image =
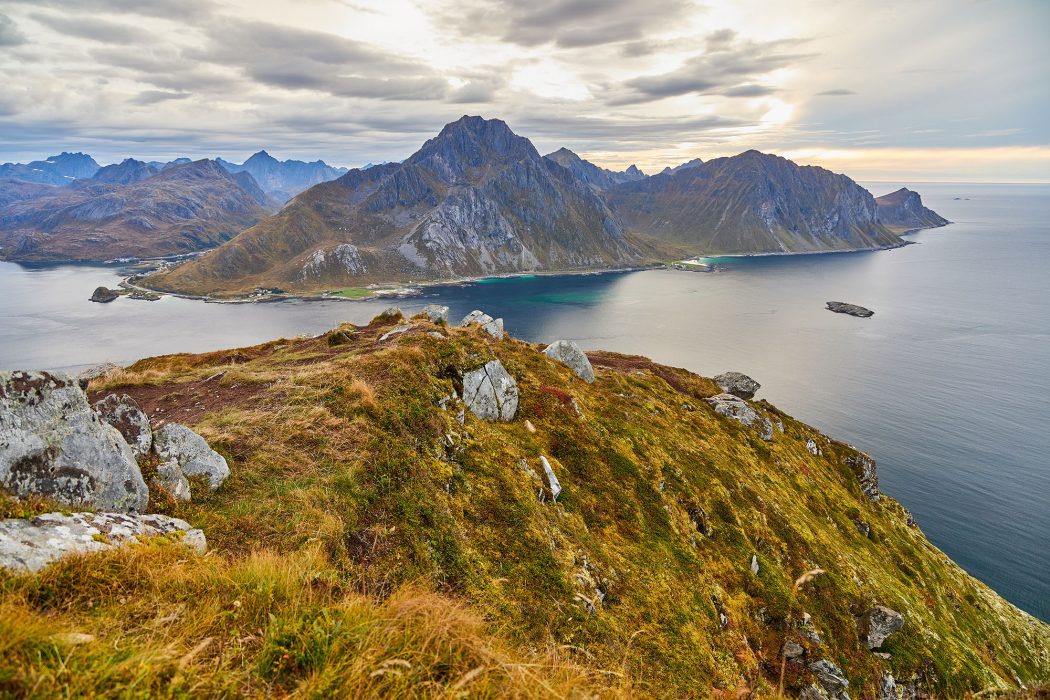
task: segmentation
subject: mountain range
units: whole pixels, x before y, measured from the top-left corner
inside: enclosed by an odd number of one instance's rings
[[[541,157],[529,140],[517,135],[502,121],[466,116],[448,125],[407,160],[350,172],[305,191],[278,213],[201,258],[151,277],[147,283],[161,290],[203,294],[238,294],[260,287],[307,291],[384,281],[437,279],[527,271],[589,269],[629,266],[679,255],[785,253],[887,248],[904,244],[900,232],[946,222],[922,206],[917,193],[896,193],[879,200],[848,177],[756,151],[706,162],[696,159],[649,177],[633,166],[622,172],[604,170],[565,148]]]
[[[0,166],[0,179],[52,185],[67,185],[78,179],[91,178],[100,167],[92,157],[82,153],[73,153],[63,152],[41,161],[33,161],[27,164],[15,163],[5,163]]]
[[[62,187],[8,182],[0,187],[0,192],[22,192],[28,187],[36,188],[21,199],[9,194],[0,198],[0,258],[37,261],[58,260],[96,261],[122,257],[152,257],[193,252],[222,243],[272,212],[276,207],[248,173],[231,174],[212,160],[202,160],[174,166],[159,171],[150,164],[130,159],[98,170],[93,176]]]

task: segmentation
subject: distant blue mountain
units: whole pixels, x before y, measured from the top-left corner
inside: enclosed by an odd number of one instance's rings
[[[34,161],[27,164],[7,163],[0,165],[0,177],[26,182],[56,185],[70,185],[75,179],[90,178],[100,169],[99,164],[90,156],[80,152],[74,153],[63,152],[46,160]]]
[[[320,160],[309,162],[294,160],[280,161],[268,154],[264,149],[253,155],[242,164],[237,164],[218,158],[217,162],[232,173],[249,172],[268,195],[281,202],[286,201],[308,188],[319,183],[333,180],[347,172],[347,168],[339,168],[331,166]]]

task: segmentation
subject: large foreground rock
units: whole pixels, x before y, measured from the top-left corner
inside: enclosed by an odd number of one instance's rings
[[[492,360],[479,369],[466,373],[463,380],[463,400],[468,409],[481,419],[509,421],[514,418],[518,406],[519,394],[516,382],[503,366],[499,360]]]
[[[37,572],[55,560],[71,555],[95,552],[135,543],[144,538],[163,536],[172,536],[199,553],[206,551],[206,539],[202,531],[182,520],[162,515],[131,515],[119,513],[48,513],[29,519],[11,519],[0,521],[0,567],[19,572]]]
[[[723,392],[734,395],[745,400],[749,400],[753,398],[755,394],[761,386],[758,382],[746,375],[739,372],[727,372],[715,377],[714,380]]]
[[[579,377],[588,383],[593,383],[595,379],[595,374],[589,359],[576,343],[566,340],[558,340],[551,344],[543,351],[546,356],[569,367]]]
[[[131,448],[117,430],[104,422],[92,408],[75,378],[56,372],[0,372],[0,488],[18,497],[37,495],[52,498],[65,505],[116,511],[143,511],[148,503],[148,491]]]
[[[479,310],[474,310],[462,319],[460,325],[465,327],[474,324],[480,325],[482,329],[498,339],[504,338],[504,326],[502,318],[496,319],[485,313]]]
[[[150,452],[154,441],[149,419],[134,400],[128,395],[110,394],[94,404],[94,408],[104,422],[117,429],[132,448],[137,459],[144,459]]]
[[[154,450],[163,462],[175,462],[185,477],[203,476],[207,477],[210,489],[215,491],[231,473],[225,458],[211,448],[202,437],[182,424],[168,423],[154,432]]]
[[[758,429],[763,440],[770,441],[773,436],[773,426],[770,420],[760,414],[749,404],[744,400],[732,394],[723,393],[705,400],[718,414],[739,422],[746,426]]]

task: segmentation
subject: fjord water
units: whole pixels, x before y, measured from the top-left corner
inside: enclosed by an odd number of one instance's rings
[[[447,303],[457,319],[476,307],[503,318],[511,334],[538,343],[568,337],[585,347],[641,354],[710,376],[729,369],[745,372],[763,383],[760,395],[788,413],[876,456],[883,490],[909,507],[930,539],[966,569],[1025,610],[1050,621],[1050,274],[1050,185],[917,184],[926,204],[956,223],[910,236],[918,245],[880,252],[720,260],[718,273],[655,271],[601,275],[523,277],[428,289],[424,296],[396,301],[408,312],[432,302]],[[126,362],[150,355],[235,347],[283,336],[321,333],[342,321],[365,322],[392,302],[291,302],[226,306],[169,298],[155,303],[120,299],[108,306],[86,302],[94,286],[118,281],[114,268],[68,266],[33,268],[0,263],[0,369],[31,368],[71,369],[103,361]],[[825,311],[827,300],[848,301],[875,309],[874,317],[864,320]],[[868,184],[875,195],[894,190],[898,185]]]

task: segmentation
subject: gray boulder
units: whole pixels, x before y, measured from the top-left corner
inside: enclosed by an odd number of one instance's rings
[[[150,453],[153,442],[153,437],[149,419],[130,396],[125,395],[110,394],[94,404],[94,408],[104,422],[118,430],[132,449],[137,459],[142,459]]]
[[[716,413],[741,423],[746,426],[755,428],[760,431],[761,439],[771,442],[773,435],[773,425],[771,421],[757,412],[753,407],[744,400],[732,394],[724,393],[704,400],[713,408]]]
[[[427,315],[428,319],[434,323],[448,323],[449,308],[448,306],[435,304],[429,304],[422,309],[422,313]]]
[[[872,650],[879,649],[888,638],[901,630],[904,624],[904,618],[902,614],[882,605],[875,605],[867,613],[864,618],[863,631],[867,647]]]
[[[20,573],[30,573],[39,571],[54,561],[68,556],[106,550],[139,542],[143,537],[174,536],[187,546],[201,554],[206,550],[206,539],[202,531],[194,528],[183,520],[161,515],[131,515],[120,513],[48,513],[29,519],[9,519],[0,521],[0,567]]]
[[[215,491],[231,473],[225,458],[210,448],[204,438],[181,424],[168,423],[154,432],[154,451],[164,461],[174,461],[185,477],[203,476],[207,477],[210,489]]]
[[[841,669],[831,662],[823,659],[812,662],[808,666],[819,683],[832,699],[839,700],[850,700],[847,691],[849,684]]]
[[[761,385],[756,381],[744,374],[737,372],[727,372],[715,377],[714,380],[723,392],[734,395],[740,398],[748,400],[752,399]]]
[[[785,643],[784,652],[784,656],[790,659],[795,659],[804,655],[805,651],[804,647],[796,641],[790,640]]]
[[[474,324],[478,324],[487,332],[498,339],[504,338],[504,330],[503,319],[494,319],[487,314],[479,310],[474,310],[464,317],[459,326],[465,327]]]
[[[177,461],[172,460],[158,465],[156,476],[151,483],[170,494],[176,501],[188,503],[191,499],[191,488],[188,480],[182,471]]]
[[[588,358],[575,342],[564,340],[558,340],[548,346],[543,352],[547,357],[568,366],[579,377],[588,383],[593,383],[595,379],[595,374],[592,366]]]
[[[0,373],[0,488],[17,497],[36,495],[52,498],[65,505],[117,511],[143,511],[148,503],[148,491],[131,448],[117,430],[103,421],[91,407],[77,380],[67,375],[57,373],[16,371]]]
[[[86,391],[91,380],[103,377],[122,368],[118,365],[107,362],[87,368],[79,373],[77,377],[80,387]]]
[[[466,373],[463,380],[463,401],[469,410],[480,418],[488,420],[510,421],[515,417],[518,404],[519,394],[516,382],[506,370],[499,360],[492,360],[479,369]]]
[[[391,306],[381,312],[376,318],[381,319],[387,319],[400,318],[404,316],[400,307],[396,306]]]

